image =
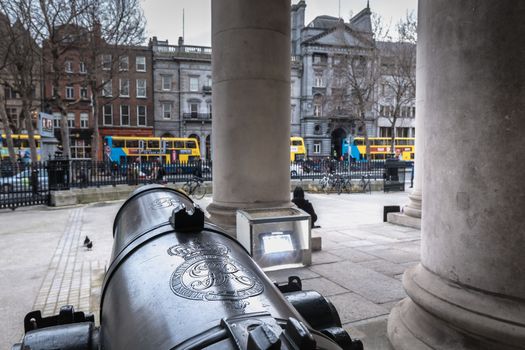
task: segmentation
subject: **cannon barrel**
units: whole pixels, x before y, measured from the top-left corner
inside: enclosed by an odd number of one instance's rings
[[[14,345],[13,349],[48,349],[52,344],[63,344],[61,349],[290,349],[362,349],[362,343],[351,339],[341,327],[338,315],[331,303],[317,293],[300,291],[300,280],[294,277],[288,285],[279,285],[272,283],[240,244],[217,227],[204,221],[204,213],[184,194],[174,189],[154,185],[143,187],[135,191],[119,210],[113,226],[114,243],[109,267],[103,283],[100,311],[101,328],[94,327],[92,318],[68,308],[60,318],[41,318],[39,311],[26,315],[26,334],[22,343]],[[74,334],[78,340],[68,339],[68,334]],[[318,316],[313,308],[320,309]]]

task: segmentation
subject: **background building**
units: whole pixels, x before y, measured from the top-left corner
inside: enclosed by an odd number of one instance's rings
[[[154,55],[155,85],[155,135],[161,136],[194,137],[199,141],[201,156],[205,159],[211,159],[211,129],[212,111],[211,88],[212,84],[211,75],[211,47],[186,46],[180,37],[177,46],[169,45],[168,41],[160,41],[154,36],[150,43]]]

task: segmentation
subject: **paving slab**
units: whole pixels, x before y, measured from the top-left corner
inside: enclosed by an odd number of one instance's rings
[[[394,276],[404,272],[407,268],[406,266],[399,264],[393,263],[389,261],[381,259],[373,260],[358,262],[362,267],[370,269],[382,274],[393,278]]]
[[[335,306],[339,314],[342,324],[344,324],[359,320],[367,319],[388,314],[389,311],[385,308],[370,301],[355,293],[346,293],[333,296],[329,296],[328,298]]]
[[[368,300],[375,303],[382,303],[401,299],[405,297],[406,295],[401,284],[398,280],[386,276],[370,269],[365,268],[356,263],[347,261],[336,263],[312,266],[311,269],[315,272],[324,277],[364,297]]]
[[[322,295],[326,297],[339,294],[348,293],[349,291],[341,286],[323,277],[318,278],[306,279],[302,281],[303,290],[313,290],[318,292]]]
[[[393,248],[387,249],[369,250],[368,249],[366,253],[377,257],[386,260],[396,263],[405,263],[410,262],[419,261],[420,257],[420,254],[415,252],[405,251]]]
[[[330,251],[331,254],[339,257],[343,260],[348,260],[354,262],[360,262],[374,260],[378,258],[372,255],[368,254],[367,254],[356,249],[348,247],[348,248],[337,249],[335,250]]]
[[[331,263],[344,260],[343,258],[337,255],[330,252],[323,251],[319,251],[317,252],[313,252],[312,255],[312,261],[314,265],[320,264]]]

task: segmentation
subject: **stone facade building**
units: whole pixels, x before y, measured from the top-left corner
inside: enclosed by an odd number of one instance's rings
[[[155,121],[155,136],[194,137],[199,141],[201,157],[205,159],[211,159],[211,128],[212,112],[211,89],[212,82],[211,75],[211,47],[186,46],[180,37],[177,45],[170,45],[168,41],[160,41],[154,36],[150,43],[154,57]]]
[[[385,89],[385,80],[390,79],[391,72],[383,69],[386,54],[393,51],[386,49],[399,44],[375,42],[372,28],[370,7],[365,8],[346,23],[342,19],[329,16],[319,16],[306,26],[304,22],[306,3],[300,0],[291,10],[292,22],[291,37],[292,41],[292,84],[292,120],[299,121],[300,128],[291,126],[292,136],[303,136],[309,157],[341,156],[342,142],[356,136],[364,136],[365,132],[370,137],[380,136],[389,137],[392,123],[392,99],[389,89]],[[414,136],[414,90],[409,98],[401,102],[400,117],[396,120],[397,136]],[[375,75],[364,73],[360,81],[352,81],[350,68],[341,68],[344,62],[348,62],[355,57],[363,58],[368,70],[376,68],[382,69],[381,74]],[[364,92],[371,87],[370,97],[363,112],[364,118],[360,117],[360,110],[351,96],[356,94],[356,89],[360,89]],[[342,88],[347,91],[338,96],[338,90]],[[411,49],[415,53],[415,46]]]

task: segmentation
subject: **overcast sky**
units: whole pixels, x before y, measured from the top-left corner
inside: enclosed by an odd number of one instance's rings
[[[210,46],[211,42],[211,9],[210,0],[142,0],[147,23],[147,37],[157,36],[160,41],[168,39],[170,43],[176,45],[179,36],[182,36],[183,29],[183,8],[185,15],[185,45]],[[351,14],[355,15],[366,6],[366,0],[306,0],[306,25],[318,15],[329,15],[338,17],[340,1],[340,16],[347,22]],[[400,19],[406,15],[407,11],[416,11],[417,5],[417,0],[370,0],[370,6],[371,10],[381,15],[387,23],[395,24]],[[292,0],[293,5],[299,0]]]

